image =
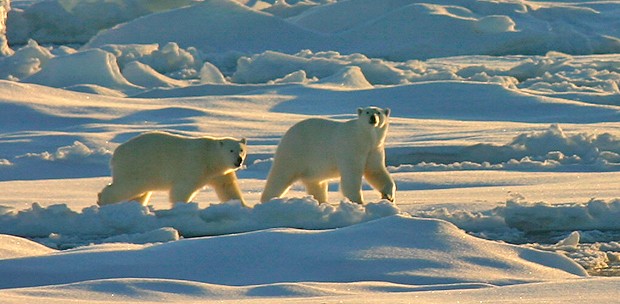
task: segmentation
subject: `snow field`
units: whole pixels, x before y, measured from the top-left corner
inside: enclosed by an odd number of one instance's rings
[[[620,263],[618,238],[620,141],[620,23],[618,1],[555,2],[507,1],[320,0],[254,1],[213,0],[201,1],[76,1],[0,0],[0,234],[0,295],[6,303],[63,303],[76,299],[106,303],[192,302],[214,300],[237,303],[412,302],[612,302],[618,300],[617,279],[587,276],[617,276]],[[336,183],[330,184],[330,204],[318,204],[297,184],[286,197],[257,205],[279,138],[295,122],[313,116],[341,119],[353,118],[357,107],[372,105],[392,108],[386,151],[388,168],[398,184],[396,205],[381,200],[367,184],[363,190],[371,202],[363,206],[343,201]],[[115,147],[137,134],[154,129],[181,134],[248,137],[251,150],[244,168],[237,173],[251,209],[235,201],[220,203],[208,187],[192,203],[170,206],[164,193],[157,193],[149,207],[130,202],[103,207],[95,206],[96,193],[110,180],[108,162]]]

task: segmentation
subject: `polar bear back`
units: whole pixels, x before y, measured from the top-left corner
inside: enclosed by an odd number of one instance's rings
[[[290,128],[284,135],[278,147],[282,147],[291,152],[301,152],[297,157],[317,155],[323,156],[332,155],[334,151],[343,152],[355,152],[357,155],[363,151],[343,151],[342,146],[347,147],[363,148],[360,146],[377,146],[378,142],[384,134],[377,134],[373,128],[359,128],[357,124],[361,123],[356,119],[345,121],[336,121],[328,119],[316,118],[312,118],[301,121]]]
[[[216,141],[211,137],[197,138],[186,137],[160,132],[151,132],[136,137],[121,145],[116,149],[111,161],[111,167],[114,179],[135,180],[148,179],[150,184],[159,188],[167,186],[173,181],[186,176],[200,176],[204,171],[218,172],[215,162],[201,162],[196,160],[207,159],[218,159]]]
[[[292,167],[290,169],[297,172],[305,178],[325,178],[338,176],[338,167],[339,159],[345,157],[354,157],[351,155],[366,155],[373,143],[369,142],[367,134],[362,135],[357,125],[357,119],[346,121],[337,121],[319,118],[311,118],[297,123],[286,132],[277,148],[275,159]]]

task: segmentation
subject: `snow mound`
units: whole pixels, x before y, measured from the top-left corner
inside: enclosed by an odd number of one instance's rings
[[[55,152],[51,153],[46,151],[41,153],[29,153],[21,155],[16,158],[38,158],[42,160],[51,161],[69,161],[77,159],[82,160],[86,159],[90,157],[107,156],[111,156],[112,152],[101,148],[93,150],[91,148],[79,141],[73,141],[75,142],[71,145],[59,147]],[[98,158],[95,162],[99,162]]]
[[[584,204],[549,204],[544,202],[534,203],[528,203],[509,201],[504,209],[506,225],[527,232],[567,230],[599,230],[603,231],[614,230],[620,230],[620,223],[616,220],[620,215],[620,199],[610,201],[596,200],[594,199]]]
[[[209,62],[205,62],[199,71],[200,81],[203,84],[207,83],[216,84],[221,84],[228,83],[226,79],[219,69],[216,66]]]
[[[307,84],[311,82],[316,82],[317,78],[308,79],[308,77],[305,71],[303,70],[299,70],[286,75],[282,77],[268,83],[279,84],[285,84],[292,83],[303,84]]]
[[[372,84],[399,84],[407,81],[407,74],[400,69],[406,69],[406,67],[395,68],[393,63],[378,59],[371,59],[361,54],[343,55],[337,52],[313,52],[308,49],[294,54],[285,54],[280,52],[268,51],[250,56],[241,56],[237,62],[237,67],[232,77],[232,81],[239,83],[264,83],[300,71],[304,71],[308,77],[321,79],[338,74],[342,74],[346,67],[359,67],[365,78]]]
[[[505,205],[490,210],[478,211],[452,210],[445,208],[436,208],[414,212],[413,215],[428,218],[438,218],[448,221],[473,234],[487,239],[507,241],[511,243],[519,243],[529,247],[547,251],[562,253],[577,262],[591,274],[604,275],[608,272],[612,274],[620,267],[620,243],[616,241],[619,236],[620,225],[616,219],[620,216],[620,199],[605,200],[595,199],[582,203],[572,202],[568,203],[529,202],[521,197],[517,196],[507,200]]]
[[[134,83],[141,84],[141,91],[151,91],[159,87],[179,86],[183,87],[194,84],[260,84],[264,86],[241,86],[229,87],[213,86],[217,94],[264,89],[279,83],[310,85],[320,80],[327,81],[344,73],[348,67],[358,67],[366,80],[355,85],[364,87],[366,81],[372,85],[389,85],[424,84],[437,85],[441,82],[461,83],[461,90],[465,85],[497,85],[503,89],[504,99],[487,98],[490,104],[485,109],[487,116],[498,101],[508,106],[516,96],[550,106],[565,99],[575,100],[573,106],[579,103],[618,105],[620,75],[619,62],[615,56],[600,55],[588,60],[557,52],[549,52],[542,56],[516,56],[508,58],[482,57],[460,57],[441,60],[394,62],[355,53],[347,55],[334,51],[315,51],[305,50],[291,54],[271,50],[251,55],[229,52],[218,54],[206,54],[193,47],[182,48],[176,43],[170,42],[162,45],[155,44],[104,45],[100,49],[115,55],[116,63],[110,62],[110,69],[114,70],[116,64],[123,73],[119,74],[101,67],[102,63],[81,66],[80,75],[88,77],[72,79],[70,88],[83,92],[99,93],[122,96],[117,83],[128,83],[125,78],[109,79],[118,76],[130,77]],[[44,69],[47,74],[70,72],[75,71],[55,64],[51,67],[46,64],[57,57],[75,56],[88,50],[78,51],[71,49],[41,47],[33,40],[27,45],[17,50],[12,56],[0,57],[0,78],[15,80],[24,79]],[[444,109],[451,110],[455,106],[453,99],[466,94],[454,93],[458,96],[445,96],[452,92],[437,88],[422,95],[432,97],[431,104],[445,100]],[[548,116],[556,110],[543,109],[545,119],[553,118],[562,123],[567,115]],[[174,94],[179,97],[193,89],[196,93],[201,88],[193,88],[186,90],[168,90],[167,95]],[[110,75],[106,81],[92,81],[102,69]],[[524,110],[514,106],[510,113],[519,113],[523,120],[530,119]],[[499,94],[498,89],[485,94]],[[473,100],[464,100],[459,103],[477,102]],[[474,108],[470,106],[460,111]],[[549,100],[545,97],[559,98]]]
[[[334,282],[379,281],[413,285],[479,282],[481,275],[488,284],[501,285],[585,276],[584,269],[561,255],[478,239],[468,235],[451,224],[440,220],[417,219],[403,216],[392,216],[377,220],[333,230],[312,231],[292,229],[273,229],[234,235],[181,240],[176,242],[140,247],[135,245],[130,248],[109,248],[105,245],[68,250],[54,255],[0,261],[0,288],[51,285],[110,278],[154,278],[184,280],[216,284],[239,285],[267,284],[283,282]],[[429,272],[429,268],[438,268],[443,270]]]
[[[37,177],[42,178],[57,178],[60,176],[72,176],[76,177],[82,175],[84,171],[88,170],[93,174],[107,174],[109,171],[109,161],[113,152],[103,147],[95,147],[85,144],[79,140],[75,140],[71,143],[66,145],[62,144],[58,147],[54,142],[50,146],[50,150],[31,152],[27,152],[17,155],[10,160],[11,168],[7,170],[0,171],[0,179],[6,179],[11,178],[20,179],[31,179],[35,176],[32,171],[37,171]],[[55,116],[41,115],[42,119],[46,119],[48,124],[39,127],[55,128]],[[69,122],[65,119],[61,119],[60,125],[64,126]],[[63,142],[70,139],[70,137],[60,140]],[[30,175],[25,173],[30,171]]]
[[[119,302],[133,302],[138,299],[146,301],[174,303],[178,302],[203,302],[207,300],[258,299],[276,297],[279,301],[284,297],[294,297],[298,298],[346,295],[352,295],[362,293],[423,291],[434,290],[450,290],[456,288],[468,289],[490,287],[488,284],[464,284],[425,286],[417,286],[380,282],[327,283],[321,282],[290,282],[241,286],[231,286],[169,279],[149,279],[127,278],[125,279],[107,279],[24,289],[11,289],[11,291],[0,291],[4,299],[9,299],[13,296],[27,298],[26,293],[30,295],[40,293],[57,294],[57,298],[69,301],[73,293],[79,294],[91,301],[100,301],[104,303],[109,300],[110,296],[106,291],[114,291],[114,299]]]
[[[512,54],[543,54],[550,50],[576,54],[589,54],[595,49],[602,53],[620,47],[615,30],[606,27],[600,22],[601,18],[618,25],[613,8],[618,4],[596,5],[590,3],[579,5],[536,5],[516,2],[452,1],[427,1],[423,3],[407,0],[365,1],[342,1],[313,8],[288,20],[308,30],[325,33],[334,41],[343,41],[340,45],[333,43],[329,49],[346,53],[359,52],[375,57],[401,60],[473,54],[503,55]],[[556,20],[558,16],[570,16],[569,19],[549,24],[549,20]]]
[[[345,90],[366,89],[370,89],[374,87],[367,80],[359,67],[355,66],[351,67],[346,67],[341,70],[335,74],[329,77],[326,77],[316,84],[322,88],[335,89]]]
[[[116,57],[109,53],[98,49],[62,56],[60,56],[50,59],[44,67],[38,72],[24,79],[24,82],[40,84],[53,87],[61,88],[81,84],[92,84],[122,91],[134,91],[140,89],[126,80],[121,73],[116,61]]]
[[[24,46],[13,53],[9,56],[2,58],[0,56],[0,78],[7,79],[21,79],[31,75],[39,71],[53,56],[49,50],[43,47],[39,46],[37,42],[33,40],[29,40],[27,45]]]
[[[598,230],[611,232],[620,230],[620,224],[615,220],[620,214],[620,199],[613,199],[608,201],[597,199],[593,199],[584,203],[567,203],[529,202],[520,196],[516,196],[506,201],[505,205],[489,210],[476,212],[468,211],[453,211],[443,208],[435,208],[431,210],[414,211],[413,216],[439,218],[450,222],[465,230],[472,232],[480,232],[489,235],[494,232],[514,232],[516,228],[521,234],[514,236],[522,239],[511,238],[510,242],[528,242],[527,238],[523,233],[531,233],[586,231]],[[591,238],[584,234],[581,239],[590,242],[598,241],[593,234]]]
[[[104,96],[117,97],[128,97],[125,93],[112,89],[93,84],[77,84],[79,85],[74,85],[64,88],[69,91],[100,95]]]
[[[275,16],[254,10],[236,1],[230,0],[211,0],[197,3],[191,6],[146,16],[101,32],[92,38],[84,47],[89,48],[96,48],[108,44],[130,44],[134,43],[145,44],[153,43],[164,44],[173,41],[184,47],[195,47],[205,52],[214,52],[237,51],[253,53],[257,53],[269,50],[292,52],[301,50],[302,41],[311,43],[317,39],[317,34],[302,29]],[[162,26],[174,23],[174,26]]]
[[[0,216],[0,233],[16,235],[34,239],[51,247],[58,248],[66,248],[86,244],[124,241],[138,243],[164,242],[178,239],[180,235],[189,237],[226,234],[277,227],[289,227],[309,229],[325,229],[347,226],[400,213],[399,209],[394,205],[385,201],[370,203],[364,206],[344,201],[337,206],[320,204],[310,197],[299,199],[276,199],[248,209],[235,201],[212,205],[201,210],[196,203],[178,204],[170,210],[157,210],[132,202],[111,205],[102,207],[94,206],[86,208],[79,212],[69,209],[67,205],[61,204],[43,207],[36,203],[29,209],[14,212],[7,208]]]
[[[482,33],[493,33],[512,32],[516,31],[515,27],[515,23],[510,17],[502,15],[489,15],[476,20],[473,26],[476,31]]]
[[[510,303],[528,302],[565,303],[574,301],[577,295],[607,303],[613,303],[616,299],[616,285],[620,283],[619,278],[588,278],[580,280],[571,279],[552,282],[521,284],[499,288],[488,288],[493,286],[484,283],[452,284],[425,286],[415,286],[382,282],[357,282],[347,283],[297,282],[242,286],[232,286],[164,279],[109,279],[49,286],[1,290],[0,294],[7,303],[32,303],[43,299],[47,303],[66,303],[78,298],[82,300],[87,299],[91,302],[104,303],[156,302],[179,303],[214,301],[243,303],[264,302],[290,302],[323,303],[327,302],[354,303],[372,302],[393,303],[406,301],[414,298],[421,303],[480,302],[488,301]],[[568,290],[572,292],[557,292]]]
[[[569,257],[574,260],[586,269],[590,274],[602,276],[614,276],[614,274],[620,267],[620,243],[616,241],[602,242],[592,242],[588,240],[592,235],[603,234],[599,231],[573,231],[555,244],[541,244],[535,243],[526,245],[532,248],[561,253]],[[618,238],[612,237],[608,239],[616,239]],[[586,239],[582,243],[582,238]]]
[[[192,47],[184,49],[174,42],[169,42],[165,44],[147,44],[105,45],[100,48],[114,55],[121,70],[123,70],[129,65],[136,61],[140,63],[148,66],[159,73],[175,79],[195,78],[198,76],[196,71],[200,69],[202,62],[202,56],[199,51]]]
[[[308,48],[317,51],[331,50],[344,53],[362,53],[375,57],[402,61],[413,59],[475,54],[499,55],[514,54],[543,54],[551,50],[574,54],[611,53],[620,51],[620,43],[614,30],[618,22],[613,12],[617,9],[617,4],[596,5],[591,3],[576,5],[535,5],[510,2],[452,1],[432,1],[424,3],[407,0],[373,1],[339,1],[302,10],[301,14],[285,19],[264,12],[277,10],[277,3],[272,6],[263,2],[267,7],[250,7],[233,0],[203,1],[188,7],[146,16],[98,33],[86,46],[90,48],[99,47],[105,44],[150,43],[164,43],[175,40],[184,47],[193,46],[205,52],[215,52],[234,51],[246,53],[260,53],[268,50],[281,51],[292,54]],[[161,28],[160,24],[175,23],[174,27]],[[427,28],[430,23],[433,30],[423,31],[418,29]],[[551,23],[547,20],[554,20],[563,15],[560,21]],[[195,32],[194,28],[205,28],[209,30]]]
[[[46,44],[72,43],[83,44],[91,37],[101,30],[142,16],[191,4],[193,0],[171,0],[165,1],[133,0],[124,0],[110,1],[102,0],[80,1],[12,1],[15,6],[22,4],[22,7],[12,10],[7,21],[9,41],[15,44],[23,44],[30,38]],[[24,5],[19,2],[24,2],[32,5]]]
[[[608,133],[596,134],[574,133],[565,132],[558,124],[552,124],[547,130],[524,133],[517,136],[509,143],[501,146],[489,144],[478,144],[462,148],[457,151],[448,151],[444,154],[440,153],[426,153],[411,151],[407,154],[401,151],[388,152],[388,163],[396,163],[401,165],[389,168],[393,172],[430,171],[465,170],[513,170],[536,171],[558,171],[581,170],[614,171],[620,169],[620,139]]]
[[[33,256],[49,254],[57,251],[52,249],[51,249],[38,243],[19,237],[7,235],[0,235],[0,259],[12,259]]]
[[[136,61],[132,61],[126,65],[122,71],[122,75],[130,82],[136,85],[150,88],[165,87],[179,87],[188,86],[187,82],[176,80],[159,73],[148,65]]]

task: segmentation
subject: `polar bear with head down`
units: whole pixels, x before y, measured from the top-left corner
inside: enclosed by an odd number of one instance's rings
[[[382,109],[375,106],[357,109],[358,117],[344,122],[319,118],[313,118],[301,121],[293,126],[286,132],[276,150],[274,162],[267,179],[266,185],[261,197],[261,202],[283,196],[294,182],[301,181],[304,185],[308,194],[312,195],[319,203],[327,202],[328,180],[340,177],[340,189],[343,195],[352,202],[363,203],[362,177],[375,189],[380,192],[383,199],[394,201],[396,186],[385,166],[385,153],[384,148],[389,122],[390,109]]]

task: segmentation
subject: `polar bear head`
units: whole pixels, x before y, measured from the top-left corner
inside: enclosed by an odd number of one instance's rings
[[[370,125],[377,128],[382,128],[386,127],[388,123],[388,119],[390,112],[390,108],[383,109],[376,107],[371,106],[364,108],[357,108],[358,115],[358,119],[362,122]]]
[[[226,163],[222,164],[228,168],[232,168],[236,169],[240,167],[245,159],[247,151],[247,142],[245,138],[240,140],[232,138],[223,138],[219,140],[219,151],[222,159]]]

